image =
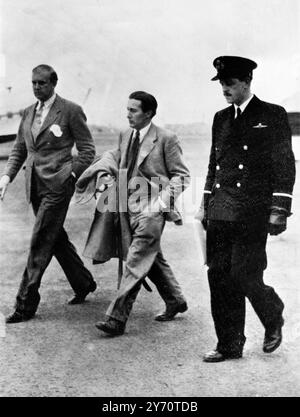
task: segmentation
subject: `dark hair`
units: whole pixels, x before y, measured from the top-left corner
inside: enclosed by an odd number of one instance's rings
[[[142,91],[137,91],[130,94],[129,99],[133,99],[141,101],[141,107],[144,113],[150,111],[152,112],[152,116],[153,118],[156,114],[157,106],[158,106],[157,102],[154,96],[146,92]]]
[[[52,84],[56,85],[58,80],[57,74],[54,69],[50,66],[45,64],[41,64],[34,68],[33,68],[32,72],[37,72],[40,70],[48,71],[49,73],[49,79]]]

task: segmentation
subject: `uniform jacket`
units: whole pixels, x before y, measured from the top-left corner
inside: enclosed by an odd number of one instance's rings
[[[25,109],[19,128],[17,136],[4,172],[13,180],[26,159],[25,173],[26,193],[28,201],[30,201],[31,187],[31,177],[33,168],[46,187],[52,190],[59,190],[63,184],[70,176],[73,171],[77,177],[92,163],[95,153],[95,149],[92,137],[86,123],[86,118],[80,106],[57,95],[55,100],[42,126],[40,131],[34,142],[31,131],[31,127],[37,103]],[[78,155],[72,155],[72,148],[75,143]]]
[[[234,105],[220,111],[215,115],[212,130],[212,144],[205,188],[208,204],[208,218],[212,220],[239,221],[244,221],[248,219],[268,216],[271,206],[281,207],[290,211],[291,205],[291,198],[295,177],[295,161],[291,146],[291,133],[285,110],[280,106],[264,102],[254,96],[238,119],[234,120]]]
[[[137,164],[137,175],[145,179],[152,189],[157,190],[158,184],[155,179],[159,178],[161,185],[161,191],[153,194],[160,197],[167,206],[170,199],[175,201],[179,194],[188,186],[190,178],[188,169],[183,162],[182,153],[178,138],[173,133],[152,124],[141,144]],[[118,184],[122,187],[120,175],[126,168],[128,147],[133,130],[130,129],[120,135],[118,148],[112,151],[105,151],[101,158],[88,168],[77,181],[75,198],[80,204],[87,201],[94,195],[97,175],[109,174],[116,178]],[[96,213],[89,235],[84,254],[98,260],[107,260],[107,248],[111,247],[115,257],[115,245],[104,240],[102,236],[114,236],[104,230],[112,230],[114,219],[106,213],[100,216]],[[128,223],[128,210],[123,205],[120,213],[120,225],[122,232],[123,256],[125,260],[131,240],[130,229]],[[169,211],[165,213],[166,220],[173,221],[177,224],[182,224],[181,215],[174,204]],[[110,193],[117,189],[112,187]],[[106,222],[107,227],[101,223]],[[115,235],[119,232],[115,229]],[[107,197],[104,192],[103,198]]]

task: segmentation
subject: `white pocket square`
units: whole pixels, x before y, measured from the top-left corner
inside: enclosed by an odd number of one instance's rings
[[[269,127],[267,125],[260,123],[256,124],[258,125],[253,126],[253,128],[264,128]]]
[[[54,124],[50,127],[50,131],[57,137],[61,137],[62,135],[62,131],[59,125],[55,124]]]

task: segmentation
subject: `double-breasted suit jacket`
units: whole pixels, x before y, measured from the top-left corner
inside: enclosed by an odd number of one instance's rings
[[[208,197],[208,219],[213,220],[238,221],[247,221],[259,217],[263,218],[268,216],[271,206],[276,206],[284,208],[290,211],[292,191],[295,179],[295,170],[294,157],[291,146],[291,134],[285,110],[280,106],[264,102],[254,96],[238,119],[234,120],[234,105],[216,113],[213,124],[212,133],[212,144],[209,164],[205,187],[205,191]]]
[[[31,198],[31,179],[33,167],[37,175],[50,190],[57,190],[61,189],[64,183],[70,176],[72,171],[78,177],[89,166],[93,159],[95,154],[94,144],[90,133],[86,123],[86,118],[80,106],[57,95],[55,100],[35,140],[32,135],[31,128],[35,112],[36,104],[25,109],[20,125],[16,140],[13,147],[9,160],[4,173],[8,175],[12,182],[26,159],[25,177],[26,179],[26,195],[29,202]],[[78,156],[72,156],[72,150],[75,143],[78,152]]]
[[[241,355],[246,338],[244,334],[245,320],[245,297],[248,298],[260,320],[266,329],[280,320],[284,306],[282,301],[272,287],[263,283],[263,272],[267,265],[266,247],[269,217],[272,207],[279,207],[290,212],[295,173],[294,157],[291,146],[291,134],[285,110],[280,106],[264,102],[253,96],[238,119],[234,119],[234,105],[216,113],[213,124],[213,134],[208,173],[205,188],[206,202],[208,206],[207,251],[208,276],[211,294],[211,306],[218,342],[217,349],[220,353]]]

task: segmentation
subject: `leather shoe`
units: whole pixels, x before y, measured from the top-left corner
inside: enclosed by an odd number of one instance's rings
[[[210,363],[219,362],[231,359],[237,359],[242,358],[242,352],[232,352],[222,353],[216,350],[214,350],[205,354],[202,361]]]
[[[186,302],[184,302],[173,306],[167,306],[165,312],[161,314],[156,316],[155,319],[157,321],[168,321],[173,320],[177,313],[182,313],[186,311],[187,311],[188,307]]]
[[[115,319],[108,319],[107,321],[99,322],[94,325],[99,329],[112,336],[116,336],[123,335],[123,334],[125,330],[125,323]]]
[[[16,311],[10,315],[5,319],[6,323],[10,324],[15,323],[26,321],[27,321],[34,317],[35,313],[21,313],[17,311]]]
[[[284,323],[284,319],[282,317],[277,323],[266,328],[263,346],[263,351],[266,353],[270,353],[277,349],[280,345],[282,340],[282,327]]]
[[[90,285],[88,289],[80,294],[75,294],[75,295],[68,303],[68,304],[73,305],[78,304],[82,304],[85,300],[86,296],[91,292],[93,292],[96,290],[97,286],[96,282],[94,280]]]

